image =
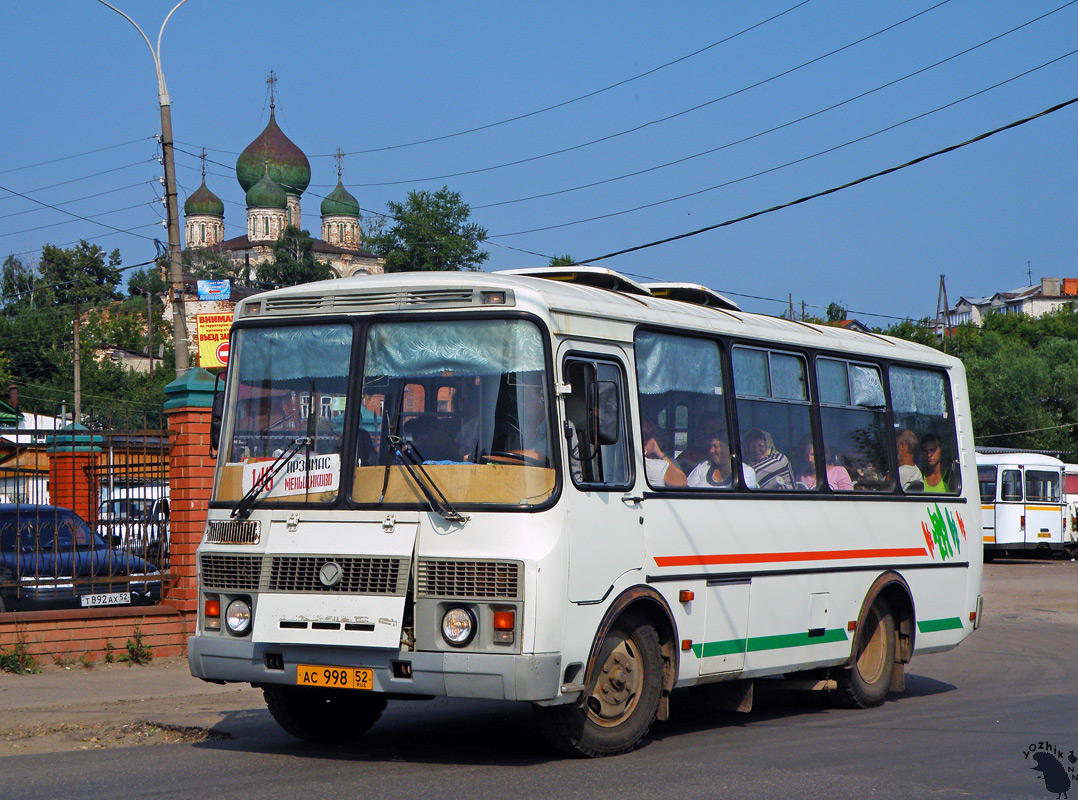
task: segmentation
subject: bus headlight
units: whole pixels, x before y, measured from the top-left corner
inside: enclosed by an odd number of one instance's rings
[[[225,622],[231,634],[239,636],[246,635],[250,629],[252,615],[250,602],[244,598],[237,598],[230,602],[226,609]]]
[[[462,607],[455,607],[448,610],[443,617],[441,627],[443,637],[449,645],[456,647],[462,647],[468,644],[474,637],[476,630],[476,620],[471,611]]]

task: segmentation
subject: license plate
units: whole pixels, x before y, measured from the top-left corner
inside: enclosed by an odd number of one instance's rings
[[[318,687],[369,690],[373,690],[373,670],[368,668],[337,667],[327,666],[306,665],[300,664],[297,668],[297,685]]]
[[[83,595],[80,600],[81,607],[92,607],[131,604],[131,598],[130,592],[115,592],[113,593],[106,593]]]

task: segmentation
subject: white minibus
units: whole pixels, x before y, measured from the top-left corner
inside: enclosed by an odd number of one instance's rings
[[[534,705],[541,730],[561,750],[586,757],[626,753],[669,713],[671,691],[706,685],[736,708],[749,709],[756,680],[824,690],[837,704],[868,708],[904,686],[904,668],[915,655],[953,649],[980,624],[982,556],[972,429],[962,362],[937,350],[883,336],[747,313],[703,286],[641,284],[607,269],[573,267],[493,273],[409,273],[342,279],[276,290],[244,299],[236,305],[227,380],[215,406],[216,473],[205,533],[197,552],[199,615],[188,653],[192,674],[205,680],[258,685],[277,723],[301,739],[354,739],[375,723],[390,699],[440,696],[520,700]]]
[[[1047,454],[1023,452],[978,452],[976,456],[981,499],[984,559],[989,561],[999,555],[1048,554],[1062,555],[1074,539],[1065,489],[1065,465],[1061,460]]]

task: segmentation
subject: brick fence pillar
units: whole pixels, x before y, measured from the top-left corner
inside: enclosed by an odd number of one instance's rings
[[[204,530],[211,493],[215,460],[210,455],[210,417],[216,377],[202,368],[192,368],[164,388],[167,399],[164,405],[170,437],[169,471],[170,495],[170,564],[175,580],[165,599],[166,603],[185,613],[197,612],[197,579],[195,554]]]
[[[46,452],[49,456],[49,486],[50,502],[54,505],[71,509],[92,525],[97,521],[98,501],[98,489],[95,469],[102,453],[99,445],[104,439],[99,435],[92,435],[86,427],[73,422],[49,438]]]

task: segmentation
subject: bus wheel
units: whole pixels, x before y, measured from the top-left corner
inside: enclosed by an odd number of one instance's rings
[[[288,733],[302,740],[316,742],[356,740],[377,721],[388,703],[383,695],[348,690],[307,688],[272,684],[263,686],[263,694],[269,710],[276,722]]]
[[[663,662],[658,635],[654,627],[641,620],[621,619],[611,630],[604,641],[596,662],[597,668],[583,705],[536,707],[541,731],[553,746],[571,756],[600,757],[625,753],[636,747],[647,733],[657,714],[662,688]]]
[[[896,654],[896,629],[894,617],[884,598],[877,598],[870,607],[863,623],[858,629],[852,663],[837,675],[838,688],[830,692],[831,701],[836,705],[848,708],[867,708],[881,704],[889,690],[893,673]]]

